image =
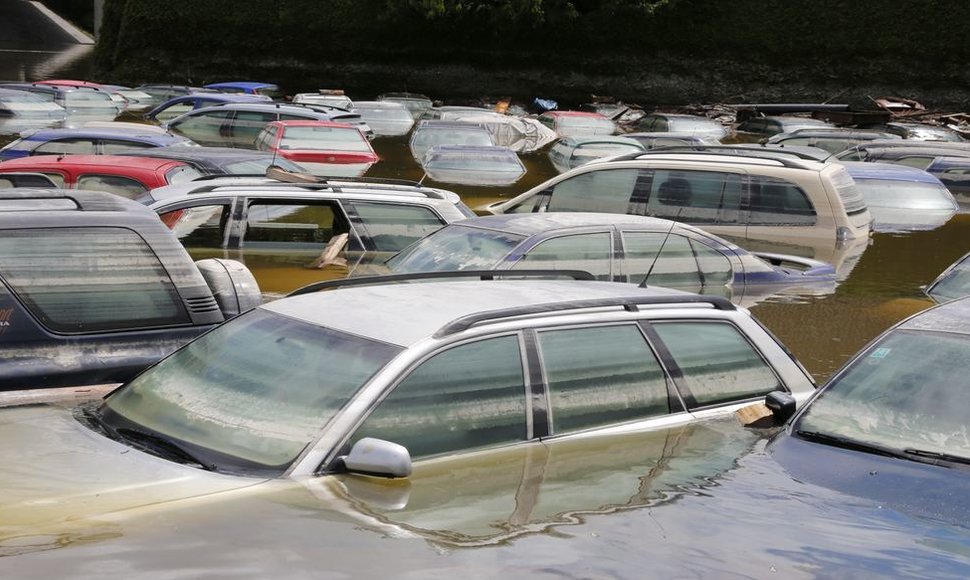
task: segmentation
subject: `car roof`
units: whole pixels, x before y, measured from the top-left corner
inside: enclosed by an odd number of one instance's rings
[[[640,288],[621,283],[549,280],[497,280],[488,282],[462,281],[434,282],[433,288],[426,283],[398,284],[352,287],[291,297],[264,304],[260,308],[309,323],[404,347],[433,336],[450,323],[464,317],[484,312],[562,303],[566,300],[587,300],[630,297],[647,297],[669,298],[673,302],[686,297],[696,299],[696,295],[663,288]]]
[[[175,160],[157,158],[116,155],[39,155],[35,156],[18,158],[5,161],[0,165],[0,169],[40,166],[51,167],[59,164],[68,165],[79,165],[95,167],[113,167],[134,168],[150,170],[158,170],[169,166],[184,164]]]
[[[600,143],[607,144],[618,144],[629,145],[641,149],[645,148],[640,142],[633,138],[625,136],[614,136],[602,135],[600,136],[568,136],[560,139],[560,144],[576,147]]]
[[[143,133],[139,133],[127,128],[110,129],[112,128],[74,128],[52,129],[40,129],[22,134],[24,140],[40,140],[45,141],[60,137],[93,138],[121,138],[125,140],[133,141],[165,144],[185,141],[184,138],[165,133],[154,132],[149,129]]]
[[[208,197],[256,196],[270,198],[362,196],[366,195],[381,196],[397,200],[414,199],[435,203],[440,199],[452,205],[460,201],[456,193],[445,190],[435,189],[417,185],[357,182],[335,179],[332,183],[306,184],[282,182],[267,178],[255,178],[223,176],[210,180],[200,180],[154,189],[153,194],[167,190],[172,192],[156,200],[151,207],[162,206],[191,199],[204,199]]]
[[[845,162],[843,164],[854,179],[878,179],[919,182],[924,183],[940,184],[938,179],[924,170],[896,164],[869,162]]]
[[[479,216],[451,224],[491,229],[528,236],[564,229],[604,226],[622,226],[653,227],[661,229],[669,229],[673,227],[681,227],[685,229],[696,230],[696,228],[661,218],[632,215],[585,212],[547,212],[543,213],[516,213]]]
[[[331,115],[312,108],[296,105],[289,105],[277,103],[270,101],[263,102],[232,102],[211,106],[203,107],[186,113],[169,121],[171,122],[184,117],[194,116],[198,116],[208,112],[229,110],[252,111],[276,111],[283,113],[297,115],[302,115],[310,119],[330,120]]]
[[[948,302],[919,313],[898,324],[893,330],[904,330],[935,331],[970,335],[970,297],[965,297]]]
[[[609,119],[600,113],[581,111],[549,111],[542,114],[544,115],[556,117],[587,117]]]
[[[0,218],[19,213],[8,209],[4,209],[4,201],[15,200],[52,200],[56,199],[73,200],[76,204],[75,208],[69,209],[53,206],[47,209],[40,205],[28,209],[31,215],[58,213],[67,211],[73,213],[78,211],[87,212],[120,212],[133,213],[158,218],[153,212],[143,205],[123,197],[103,191],[76,189],[48,188],[9,188],[0,190]]]
[[[249,89],[272,88],[277,88],[277,85],[270,83],[251,81],[228,81],[226,82],[210,83],[203,86],[206,88],[238,88]]]
[[[352,128],[358,131],[357,125],[338,121],[308,120],[282,120],[278,121],[274,121],[268,124],[285,128],[290,127],[320,127],[343,128]]]
[[[228,162],[240,160],[275,157],[272,153],[257,150],[225,147],[187,147],[183,145],[162,146],[148,150],[144,149],[134,149],[130,151],[124,151],[118,154],[125,156],[152,157],[176,160],[194,161],[199,160],[211,160],[223,162]]]
[[[769,148],[759,149],[752,148],[751,157],[727,152],[723,153],[702,149],[693,151],[682,149],[661,147],[642,152],[637,152],[611,157],[594,160],[576,169],[592,168],[605,164],[624,161],[649,162],[657,165],[663,162],[674,162],[679,164],[692,162],[697,163],[710,163],[730,165],[755,165],[769,167],[779,167],[816,171],[822,171],[827,165],[819,161],[803,159],[785,153],[784,149],[778,149],[776,154],[771,154],[774,150]]]

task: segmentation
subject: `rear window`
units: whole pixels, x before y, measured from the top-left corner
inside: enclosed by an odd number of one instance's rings
[[[846,169],[839,167],[830,176],[847,214],[854,215],[861,213],[867,210],[865,198]]]
[[[94,227],[13,230],[5,232],[0,241],[0,274],[36,318],[50,330],[67,333],[123,330],[136,328],[186,324],[190,321],[171,279],[147,243],[133,231],[122,228]]]

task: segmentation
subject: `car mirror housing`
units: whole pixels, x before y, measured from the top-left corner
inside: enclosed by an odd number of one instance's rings
[[[789,419],[794,413],[796,409],[796,399],[791,394],[781,391],[771,391],[765,397],[765,406],[770,409],[774,418],[777,423],[783,423]]]
[[[412,472],[412,464],[410,455],[406,447],[387,441],[368,437],[361,439],[354,444],[347,456],[343,457],[343,464],[348,472],[374,476],[394,478],[401,477],[408,477]]]

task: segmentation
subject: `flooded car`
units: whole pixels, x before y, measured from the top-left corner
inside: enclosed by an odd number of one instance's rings
[[[431,148],[426,152],[421,164],[427,176],[436,182],[488,186],[498,186],[511,185],[520,179],[526,172],[525,168],[515,152],[505,147],[450,145],[439,145]]]
[[[469,108],[465,107],[442,117],[446,119],[481,125],[490,133],[494,145],[506,147],[518,153],[529,153],[541,149],[558,138],[557,134],[536,119],[498,113],[490,110]]]
[[[970,295],[970,253],[962,257],[948,267],[926,288],[925,293],[937,303],[941,303]]]
[[[920,123],[896,122],[886,123],[882,128],[886,131],[899,136],[905,139],[928,141],[961,142],[965,141],[958,133],[946,127],[929,125]]]
[[[679,146],[712,145],[720,143],[720,140],[711,137],[694,135],[689,133],[673,132],[635,132],[623,134],[623,137],[636,140],[647,150],[670,146]]]
[[[341,91],[326,91],[325,90],[315,93],[299,93],[293,96],[292,102],[298,104],[303,103],[323,105],[340,108],[349,111],[355,111],[355,104],[350,98]]]
[[[170,98],[150,110],[143,115],[144,119],[151,121],[164,122],[196,109],[227,103],[240,103],[265,102],[270,99],[264,96],[243,94],[226,94],[212,92],[214,93],[195,93],[187,95],[181,95]]]
[[[925,169],[925,171],[937,177],[947,188],[959,204],[970,204],[970,157],[942,156],[933,159]]]
[[[59,126],[70,127],[77,127],[89,120],[101,120],[110,121],[116,118],[122,107],[113,100],[108,92],[90,88],[49,85],[34,83],[2,83],[0,89],[16,90],[34,95],[48,102],[56,104],[66,112],[66,116]]]
[[[717,142],[729,134],[728,129],[718,121],[697,115],[662,113],[652,113],[640,118],[633,127],[639,132],[664,132],[686,134],[702,137],[713,142]]]
[[[4,133],[13,133],[32,128],[40,128],[53,125],[64,120],[66,116],[65,110],[59,105],[53,102],[25,92],[0,88],[0,130]],[[22,129],[16,130],[19,125]]]
[[[539,115],[538,121],[553,131],[561,137],[611,135],[616,134],[616,124],[608,118],[597,113],[578,111],[550,111]]]
[[[817,394],[792,421],[785,433],[770,446],[770,453],[795,479],[875,501],[887,508],[963,527],[970,517],[970,505],[965,500],[970,489],[966,466],[970,465],[970,438],[968,434],[968,391],[963,386],[970,367],[970,300],[961,299],[924,311],[894,326],[859,352]]]
[[[142,84],[134,89],[146,93],[152,97],[152,107],[175,97],[187,95],[195,93],[206,93],[219,94],[218,90],[196,86],[165,84]]]
[[[357,101],[355,105],[355,110],[372,129],[377,136],[395,136],[406,135],[414,125],[414,119],[405,104],[388,101]]]
[[[879,140],[857,144],[834,156],[841,161],[859,161],[893,163],[923,169],[927,168],[935,158],[942,156],[949,156],[970,157],[970,143],[963,143],[936,141],[904,140],[886,141]]]
[[[282,99],[284,93],[278,85],[270,83],[255,81],[231,81],[229,82],[224,82],[205,84],[204,88],[232,94],[244,94],[264,96],[276,100]]]
[[[59,187],[104,191],[133,199],[154,188],[191,181],[203,174],[184,162],[164,159],[129,157],[118,155],[37,155],[8,160],[0,163],[0,173],[25,171],[41,173],[53,180]]]
[[[556,170],[562,173],[583,165],[595,159],[631,153],[642,152],[646,150],[639,141],[625,137],[615,136],[605,136],[603,137],[567,137],[558,141],[549,151],[549,158]]]
[[[356,114],[317,111],[307,107],[269,103],[226,103],[221,105],[205,107],[191,111],[165,122],[161,126],[174,133],[182,135],[204,146],[225,146],[255,149],[255,139],[267,123],[280,120],[284,118],[291,120],[340,121],[345,118],[350,123],[360,119]]]
[[[358,177],[363,175],[379,158],[363,133],[354,125],[324,121],[289,120],[268,123],[257,136],[255,142],[257,150],[268,152],[297,163],[314,175],[344,177]]]
[[[605,506],[636,497],[629,487],[646,461],[676,455],[666,444],[691,445],[669,429],[697,425],[695,448],[728,455],[751,445],[751,437],[702,427],[751,403],[769,398],[801,402],[814,391],[811,380],[783,348],[748,313],[716,298],[597,282],[500,281],[434,282],[435,301],[425,300],[430,284],[402,284],[340,289],[279,300],[254,308],[195,340],[104,398],[72,409],[50,404],[0,408],[0,457],[31,456],[30,462],[13,462],[0,478],[4,516],[0,526],[0,543],[10,555],[60,547],[58,558],[82,554],[72,537],[112,546],[143,526],[173,517],[181,522],[172,542],[190,536],[202,541],[227,507],[251,516],[275,496],[309,490],[319,495],[313,504],[300,503],[320,516],[349,504],[333,498],[336,483],[361,494],[376,487],[386,506],[415,473],[422,493],[434,490],[429,484],[453,460],[449,489],[476,488],[473,512],[482,510],[490,482],[481,480],[481,468],[498,480],[514,474],[515,450],[557,454],[552,462],[536,457],[528,464],[576,470],[579,454],[614,445],[617,489],[599,483],[600,498],[577,503],[548,491],[554,504],[520,505],[519,518],[538,520],[566,509]],[[293,533],[309,519],[304,509],[278,511]],[[426,513],[434,496],[415,496],[410,518]],[[687,473],[673,476],[670,483],[700,476],[708,466],[688,466]],[[718,457],[710,467],[714,475],[731,465]],[[633,434],[645,435],[638,452],[630,448]],[[443,517],[453,515],[452,505],[439,502]],[[594,473],[606,476],[611,470],[597,466]]]
[[[418,123],[412,134],[409,145],[412,156],[420,165],[429,149],[435,146],[444,145],[494,146],[493,140],[489,132],[482,126],[478,124],[454,121],[445,121],[425,120]]]
[[[195,146],[193,142],[183,137],[150,131],[137,132],[129,128],[122,127],[119,131],[106,128],[53,129],[38,130],[22,133],[20,138],[0,148],[0,161],[38,155],[67,155],[71,154],[102,155],[116,154],[127,149],[142,148],[153,148],[167,146]]]
[[[947,222],[957,211],[958,205],[953,196],[939,179],[925,171],[907,166],[879,163],[845,162],[845,166],[863,195],[873,219],[873,231],[902,232],[937,228]]]
[[[154,213],[141,205],[107,193],[56,189],[1,189],[0,194],[0,342],[5,356],[0,369],[0,390],[117,383],[127,379],[226,318],[238,313],[240,302],[246,308],[258,303],[259,291],[241,265],[231,273],[221,263],[200,266],[223,268],[219,280],[203,273]]]
[[[147,149],[128,149],[118,152],[118,155],[128,157],[148,157],[158,159],[165,159],[184,162],[203,175],[227,175],[264,176],[271,165],[287,171],[304,174],[305,168],[298,164],[267,152],[246,149],[222,147],[193,147],[173,146]]]
[[[792,132],[799,129],[826,128],[835,127],[831,124],[814,118],[791,116],[754,116],[738,124],[735,132],[758,135],[771,136],[780,133]]]
[[[448,225],[417,242],[389,260],[386,265],[395,273],[464,270],[570,269],[588,271],[598,279],[669,288],[725,296],[737,304],[749,305],[774,295],[804,296],[829,294],[835,291],[835,269],[830,265],[810,259],[774,254],[753,254],[727,241],[690,226],[657,218],[591,213],[546,213],[537,215],[513,214],[473,218]]]
[[[413,120],[417,121],[428,110],[433,106],[431,99],[424,95],[416,93],[404,92],[383,93],[377,97],[377,101],[398,103],[404,105],[412,115]]]
[[[869,141],[902,138],[892,134],[879,131],[837,128],[807,128],[797,129],[793,131],[775,134],[767,140],[766,144],[788,146],[797,145],[821,148],[834,154],[839,153],[855,145]]]

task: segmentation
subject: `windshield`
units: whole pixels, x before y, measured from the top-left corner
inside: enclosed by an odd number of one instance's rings
[[[313,441],[324,427],[369,378],[399,352],[400,348],[305,323],[256,308],[200,337],[139,376],[107,399],[104,407],[142,430],[155,433],[192,447],[218,469],[229,471],[255,470],[281,472]]]
[[[815,433],[899,451],[916,449],[970,458],[970,438],[967,410],[970,406],[970,389],[966,389],[966,378],[970,373],[970,338],[964,335],[926,331],[896,330],[872,347],[816,398],[794,427],[795,432]]]
[[[364,152],[370,152],[371,148],[367,140],[356,127],[314,127],[297,126],[286,128],[280,141],[280,150],[318,150]]]
[[[871,207],[901,208],[912,209],[939,209],[948,210],[957,209],[950,193],[942,184],[884,179],[868,179],[856,178],[856,185],[862,191],[867,205]]]
[[[490,269],[497,265],[509,252],[526,238],[523,236],[502,232],[455,225],[446,227],[420,240],[387,261],[387,265],[395,272],[417,272]]]

